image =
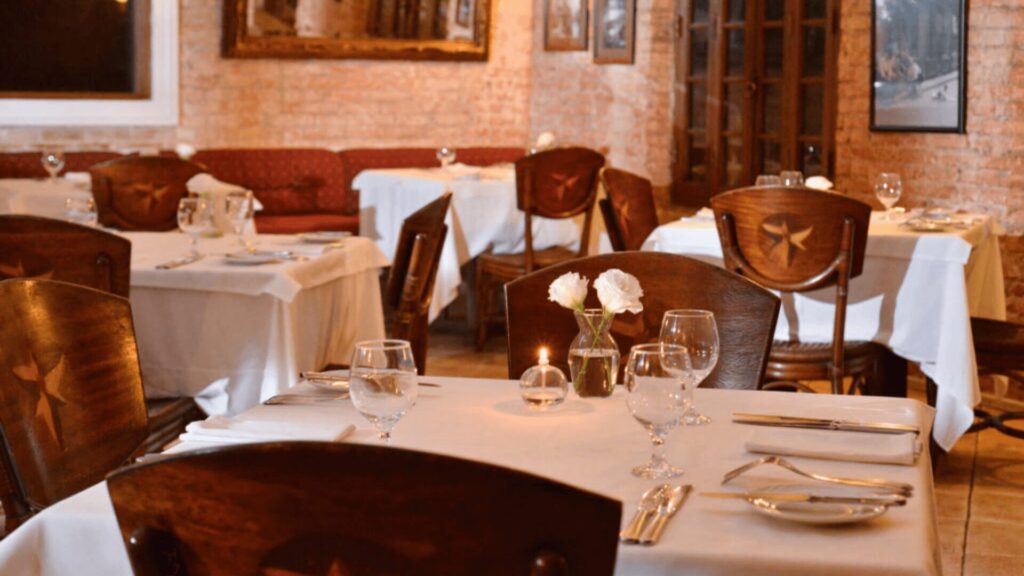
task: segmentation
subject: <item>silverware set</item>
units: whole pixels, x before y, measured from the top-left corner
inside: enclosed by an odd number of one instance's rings
[[[833,477],[821,474],[807,472],[800,469],[781,456],[771,455],[762,457],[728,472],[724,476],[722,481],[723,485],[755,467],[766,464],[779,466],[801,476],[824,482],[863,488],[876,489],[880,491],[907,496],[912,495],[913,489],[912,484],[876,479],[860,479]]]
[[[156,268],[165,270],[168,269],[172,269],[196,262],[202,259],[203,255],[191,255],[182,257],[163,263],[157,265]]]
[[[348,383],[351,378],[347,375],[330,374],[321,372],[310,371],[300,372],[300,377],[305,380],[312,380],[326,382]],[[429,382],[418,382],[418,385],[422,387],[428,387],[441,388],[440,384]]]
[[[692,485],[678,485],[663,484],[654,487],[646,491],[642,496],[633,519],[619,534],[620,541],[627,544],[653,545],[658,542],[667,523],[679,510],[692,490]]]
[[[919,427],[912,425],[881,422],[866,422],[847,420],[762,414],[742,413],[734,413],[732,421],[736,423],[766,426],[791,427],[801,428],[893,434],[920,433]]]

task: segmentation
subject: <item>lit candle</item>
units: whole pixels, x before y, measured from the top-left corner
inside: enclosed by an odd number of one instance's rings
[[[539,350],[539,365],[545,366],[549,364],[549,356],[548,358],[549,353],[547,347],[541,347]]]

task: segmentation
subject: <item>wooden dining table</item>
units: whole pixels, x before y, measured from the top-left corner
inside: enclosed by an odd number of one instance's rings
[[[760,456],[746,450],[747,443],[773,430],[731,422],[733,413],[749,412],[902,423],[918,426],[922,435],[907,438],[917,449],[928,433],[934,411],[918,401],[894,398],[798,394],[777,392],[700,389],[696,391],[697,406],[713,421],[707,426],[678,428],[667,436],[666,457],[685,472],[672,482],[694,485],[693,493],[668,525],[659,544],[647,547],[624,544],[618,546],[616,573],[626,575],[724,574],[851,575],[934,575],[940,573],[933,484],[928,450],[915,450],[905,465],[790,457],[791,462],[808,471],[850,478],[878,478],[912,484],[913,492],[905,506],[890,507],[879,517],[857,523],[827,526],[790,521],[759,513],[747,501],[706,497],[702,492],[750,490],[769,487],[819,491],[829,487],[773,466],[762,466],[723,486],[723,474]],[[393,429],[392,444],[397,447],[456,456],[527,471],[621,500],[625,526],[644,491],[658,483],[633,476],[629,470],[650,457],[651,444],[646,431],[631,415],[621,386],[610,398],[571,398],[548,413],[533,411],[521,401],[517,381],[425,377],[441,387],[420,387],[416,404]],[[131,574],[106,484],[100,483],[41,512],[0,542],[0,573],[105,575]],[[299,405],[258,405],[229,421],[251,434],[263,426],[267,433],[262,440],[301,439],[305,429],[313,439],[354,424],[356,430],[342,441],[362,443],[379,443],[375,431],[346,398]],[[826,434],[836,446],[855,445],[872,452],[874,441],[842,431],[786,429],[795,435],[794,446]],[[177,454],[218,444],[189,439],[171,450]],[[306,395],[316,391],[304,382],[294,390]],[[298,434],[286,434],[291,423]],[[197,438],[195,423],[190,434]]]

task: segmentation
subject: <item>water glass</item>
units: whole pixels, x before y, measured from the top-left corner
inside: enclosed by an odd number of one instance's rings
[[[774,175],[760,175],[756,178],[754,186],[778,186],[782,185],[782,180],[780,176]]]
[[[96,206],[93,198],[65,198],[65,218],[69,222],[90,226],[96,226],[98,222],[98,218]]]
[[[51,179],[55,179],[65,165],[65,158],[63,152],[59,151],[45,151],[42,155],[40,160],[43,168],[49,175]]]
[[[892,220],[892,209],[898,201],[901,195],[902,187],[900,175],[896,173],[880,173],[875,177],[874,188],[876,198],[882,203],[886,210],[884,220]]]
[[[804,177],[801,171],[781,171],[780,176],[781,182],[783,186],[803,186],[804,182]]]
[[[676,368],[676,374],[686,392],[687,409],[682,419],[686,425],[702,425],[710,423],[710,419],[696,410],[693,391],[702,383],[713,370],[717,364],[719,353],[719,341],[714,313],[704,310],[668,310],[663,317],[659,341],[663,344],[674,344],[682,347],[684,362]]]
[[[349,386],[350,396],[355,407],[376,429],[379,437],[385,444],[389,443],[391,430],[416,402],[418,391],[417,375],[415,363],[409,342],[404,340],[373,340],[356,343],[351,365]]]
[[[634,346],[631,350],[625,367],[624,384],[627,391],[627,405],[633,417],[647,429],[653,446],[651,460],[647,463],[633,468],[632,473],[639,477],[650,479],[661,479],[679,476],[683,471],[669,463],[665,456],[665,436],[681,424],[685,403],[685,394],[679,383],[677,375],[685,361],[683,348],[679,345],[654,343]]]
[[[454,149],[446,146],[437,150],[436,157],[441,164],[442,169],[455,162],[456,154]]]
[[[212,226],[212,215],[207,200],[196,197],[187,197],[181,199],[178,206],[177,219],[179,227],[183,232],[189,235],[191,242],[191,257],[196,258],[201,256],[198,250],[198,240],[200,235]]]
[[[247,191],[244,193],[233,193],[228,195],[225,199],[225,215],[241,245],[248,251],[253,250],[249,243],[244,237],[245,228],[252,219],[254,214],[254,204],[252,192]]]

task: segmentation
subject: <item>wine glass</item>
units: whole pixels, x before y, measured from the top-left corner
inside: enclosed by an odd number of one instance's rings
[[[404,340],[372,340],[356,343],[350,370],[349,392],[354,406],[376,428],[379,437],[385,444],[389,443],[391,430],[416,402],[418,391],[416,367],[409,342]]]
[[[663,344],[674,344],[683,347],[684,362],[675,373],[681,381],[686,391],[687,406],[682,419],[686,425],[702,425],[710,423],[711,419],[696,411],[693,391],[703,382],[716,366],[719,354],[719,341],[714,313],[704,310],[669,310],[664,314],[659,341]]]
[[[178,206],[177,219],[179,227],[183,232],[189,235],[191,242],[191,257],[195,259],[201,256],[198,250],[198,237],[212,225],[212,218],[208,202],[204,199],[196,197],[187,197],[181,199]]]
[[[244,234],[246,226],[253,217],[254,209],[252,192],[247,191],[244,193],[237,193],[229,194],[225,200],[225,213],[234,233],[245,250],[251,252],[253,249],[245,238]]]
[[[879,173],[876,177],[874,183],[874,189],[876,197],[883,205],[886,210],[884,217],[887,221],[892,219],[892,208],[898,201],[901,195],[902,187],[900,175],[896,173]]]
[[[631,349],[625,368],[624,383],[627,393],[627,405],[634,418],[646,428],[653,444],[651,460],[647,463],[631,469],[634,475],[649,479],[661,479],[679,476],[683,471],[669,463],[665,456],[665,436],[681,424],[685,403],[685,394],[679,383],[677,374],[685,362],[683,347],[678,345],[654,343],[637,345]]]
[[[782,181],[780,176],[774,175],[760,175],[756,178],[754,186],[778,186],[782,185]]]
[[[441,164],[442,168],[444,168],[455,162],[456,157],[455,150],[446,146],[437,150],[436,157]]]
[[[54,151],[44,151],[40,160],[43,167],[49,175],[51,179],[55,179],[59,173],[65,166],[65,160],[63,152],[54,150]]]
[[[804,183],[804,177],[801,171],[781,171],[780,176],[781,182],[783,186],[802,186]]]
[[[65,199],[65,217],[67,221],[74,223],[90,226],[96,226],[98,221],[98,217],[95,203],[92,197],[85,198],[77,197]]]

